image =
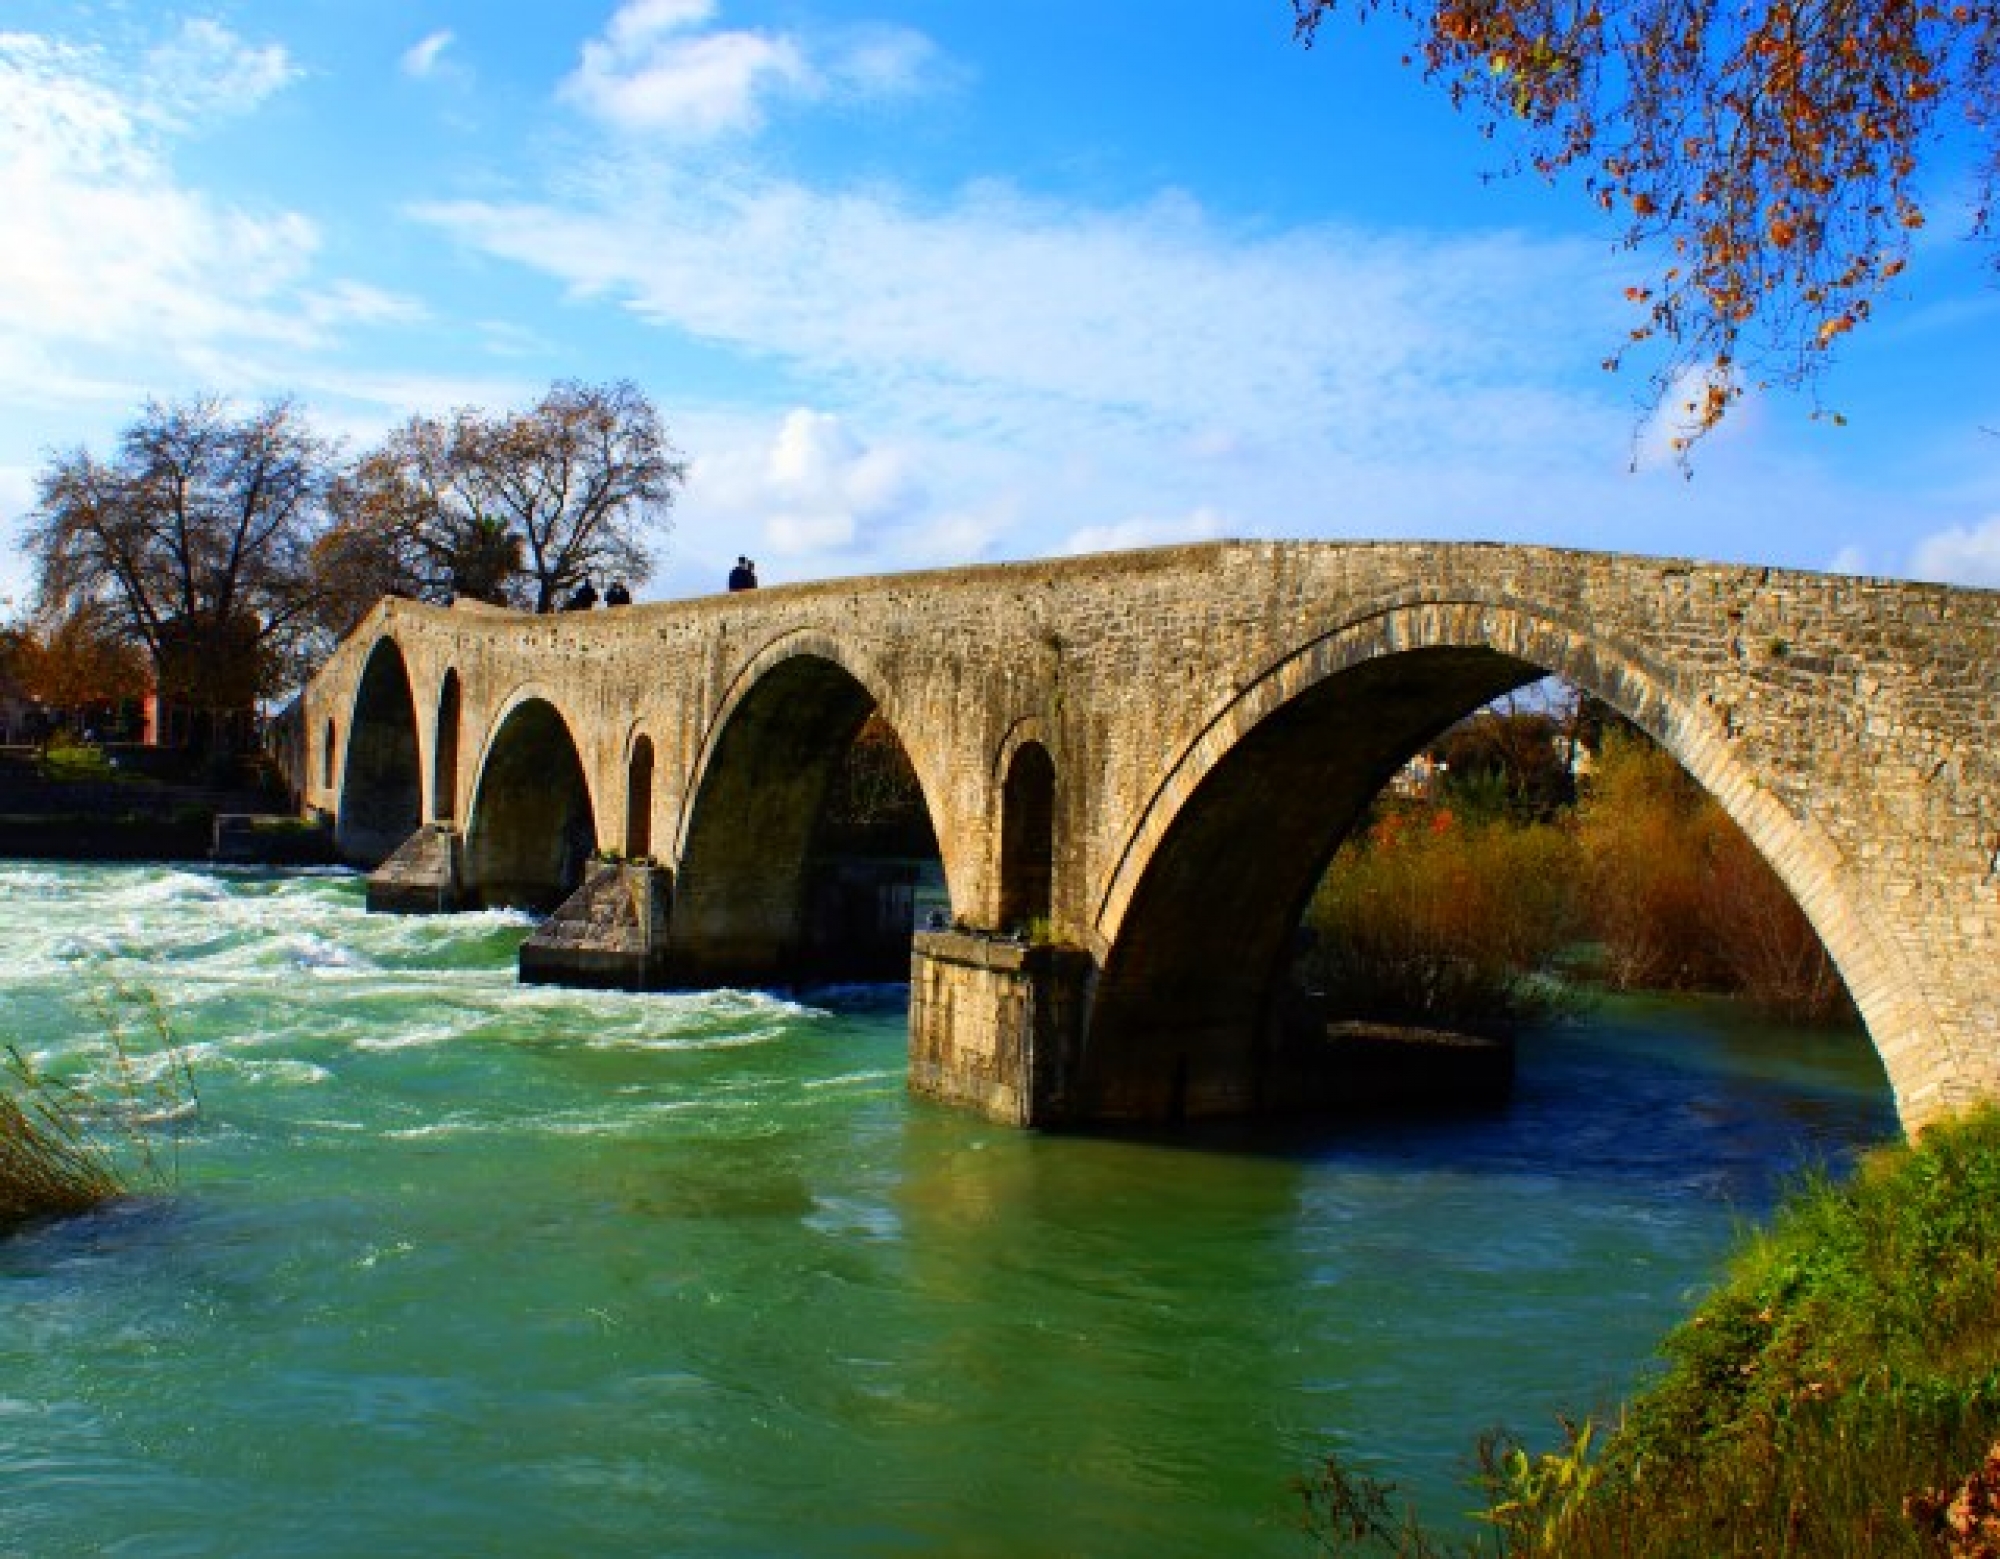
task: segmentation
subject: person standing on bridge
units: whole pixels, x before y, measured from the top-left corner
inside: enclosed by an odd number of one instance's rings
[[[745,556],[740,556],[728,577],[728,587],[731,592],[755,589],[758,585],[754,563]]]
[[[604,593],[604,603],[607,608],[620,607],[629,605],[632,599],[628,588],[622,580],[613,582]]]

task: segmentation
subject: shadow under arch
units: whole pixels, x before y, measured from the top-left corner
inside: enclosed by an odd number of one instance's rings
[[[565,718],[548,699],[528,694],[506,711],[485,750],[474,788],[464,847],[464,878],[468,899],[482,906],[551,910],[580,884],[597,839],[594,807],[579,750]]]
[[[1275,1037],[1295,926],[1334,851],[1394,772],[1430,739],[1492,699],[1553,672],[1643,727],[1713,796],[1775,870],[1819,934],[1858,1006],[1906,1114],[1920,1060],[1936,1033],[1928,1012],[1913,1008],[1901,962],[1848,897],[1840,854],[1817,826],[1790,813],[1747,772],[1712,719],[1638,659],[1589,629],[1514,603],[1462,599],[1393,605],[1308,643],[1244,689],[1185,750],[1131,833],[1097,906],[1091,941],[1101,967],[1067,1112],[1084,1119],[1162,1119],[1260,1109],[1262,1064]]]
[[[350,719],[337,815],[336,846],[344,861],[370,868],[380,864],[417,830],[422,821],[422,782],[417,715],[411,681],[402,651],[393,638],[383,637],[371,649],[357,688]]]
[[[882,873],[828,857],[828,805],[863,726],[883,709],[879,700],[827,636],[802,631],[775,641],[745,667],[710,727],[684,802],[678,833],[671,976],[674,983],[696,986],[793,984],[821,980],[907,978],[910,893]],[[917,758],[884,714],[884,723],[914,773],[929,857],[940,858],[936,814]]]

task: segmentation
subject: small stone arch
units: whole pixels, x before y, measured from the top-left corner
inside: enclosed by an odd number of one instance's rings
[[[1162,778],[1099,893],[1089,937],[1102,967],[1084,1048],[1082,1112],[1111,1117],[1216,1112],[1255,1107],[1244,1095],[1298,914],[1330,855],[1368,802],[1406,758],[1456,719],[1505,692],[1553,672],[1601,699],[1654,736],[1722,806],[1776,871],[1815,927],[1859,1006],[1906,1117],[1921,1117],[1935,1025],[1894,952],[1857,909],[1838,850],[1817,826],[1788,812],[1743,766],[1714,717],[1679,692],[1672,679],[1599,632],[1517,603],[1473,599],[1392,604],[1303,645],[1221,706]],[[1136,1045],[1155,1046],[1157,1065],[1132,1065]]]
[[[1057,773],[1047,746],[1031,737],[1014,744],[1001,787],[999,926],[1010,931],[1050,921],[1054,902],[1055,844]]]
[[[436,821],[449,822],[456,818],[462,714],[462,688],[458,672],[453,668],[446,671],[440,690],[436,712],[432,793],[432,816]]]
[[[625,822],[624,853],[628,858],[636,860],[651,856],[656,761],[654,745],[651,736],[641,731],[633,740],[626,767]]]
[[[384,636],[370,650],[359,680],[350,717],[338,809],[337,847],[344,859],[370,868],[381,862],[415,832],[422,822],[422,780],[416,710],[411,681],[401,648],[393,638]],[[335,747],[329,720],[327,753],[330,762]]]
[[[550,910],[579,885],[597,841],[596,814],[586,770],[570,724],[553,701],[537,692],[523,691],[510,700],[495,723],[480,760],[466,828],[464,883],[468,898],[482,905]]]

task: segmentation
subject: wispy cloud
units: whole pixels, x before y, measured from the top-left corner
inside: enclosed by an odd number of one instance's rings
[[[1216,509],[1202,507],[1184,515],[1169,518],[1139,517],[1112,524],[1086,526],[1071,533],[1062,550],[1077,554],[1211,540],[1229,536],[1241,537],[1250,533],[1248,527],[1232,522]]]
[[[188,23],[135,69],[99,52],[28,34],[0,35],[0,208],[8,214],[0,271],[0,396],[33,403],[54,394],[91,398],[105,393],[137,363],[227,364],[234,348],[313,346],[338,327],[412,316],[416,305],[376,287],[318,279],[319,227],[301,212],[227,203],[182,180],[174,164],[177,141],[218,117],[248,112],[298,74],[281,48],[248,44],[215,23]],[[50,364],[91,363],[89,378]]]
[[[1006,440],[1065,421],[1080,431],[1115,422],[1181,442],[1242,451],[1297,437],[1356,448],[1506,441],[1512,419],[1568,417],[1552,350],[1591,295],[1602,258],[1587,247],[1502,234],[1455,238],[1319,229],[1245,235],[1217,226],[1191,201],[1171,195],[1121,211],[1036,200],[999,185],[977,186],[936,207],[884,192],[823,192],[773,179],[723,185],[668,169],[626,169],[610,184],[540,201],[434,203],[417,212],[471,246],[549,274],[579,296],[607,299],[658,325],[832,378],[864,405],[940,429]],[[1493,392],[1530,392],[1502,406]]]
[[[298,78],[301,70],[281,44],[252,44],[224,25],[208,18],[186,19],[174,35],[148,52],[142,79],[134,85],[137,98],[154,114],[176,124],[198,123],[211,118],[247,114]]]
[[[440,29],[429,34],[407,50],[399,59],[399,68],[404,75],[419,80],[432,78],[444,68],[444,56],[455,40],[455,35],[450,29]]]

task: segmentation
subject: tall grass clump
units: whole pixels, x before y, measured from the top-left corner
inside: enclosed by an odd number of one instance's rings
[[[1988,1111],[1929,1131],[1918,1145],[1880,1150],[1846,1184],[1819,1177],[1790,1196],[1768,1229],[1743,1242],[1722,1285],[1665,1341],[1666,1373],[1630,1405],[1598,1455],[1578,1431],[1559,1452],[1485,1459],[1490,1534],[1446,1548],[1427,1536],[1421,1546],[1385,1523],[1362,1542],[1315,1520],[1308,1497],[1308,1526],[1325,1553],[1561,1555],[1566,1559],[1674,1559],[1684,1556],[1969,1556],[2000,1553],[2000,1443],[2000,1112]]]
[[[171,1129],[162,1144],[160,1128],[175,1128],[197,1101],[192,1074],[173,1043],[164,1013],[152,992],[116,984],[91,996],[91,1008],[105,1039],[106,1075],[88,1082],[53,1076],[10,1044],[0,1056],[0,1236],[35,1221],[79,1214],[123,1196],[169,1189],[178,1174]]]
[[[1570,880],[1575,873],[1575,853],[1567,833],[1554,825],[1463,821],[1449,808],[1394,808],[1342,849],[1316,893],[1305,919],[1315,938],[1307,970],[1333,1012],[1347,1017],[1489,1032],[1545,1014],[1555,988],[1543,974],[1577,934]]]
[[[1600,977],[1613,988],[1731,992],[1774,1015],[1799,1022],[1851,1021],[1854,1012],[1839,974],[1802,909],[1744,834],[1668,753],[1640,737],[1610,733],[1599,753],[1575,819],[1583,906],[1601,957]]]
[[[83,1108],[69,1088],[42,1077],[19,1051],[9,1046],[0,1065],[0,1235],[30,1221],[84,1212],[121,1192],[124,1183],[105,1150],[82,1123]]]

